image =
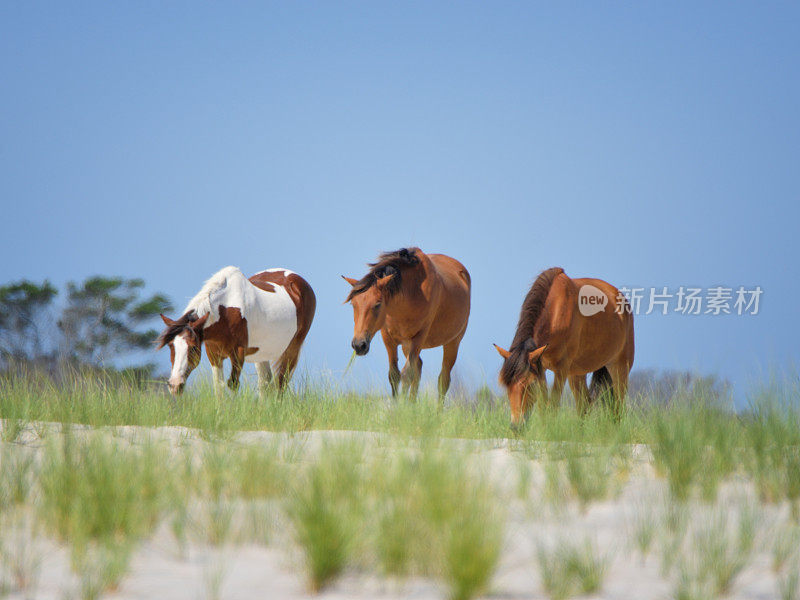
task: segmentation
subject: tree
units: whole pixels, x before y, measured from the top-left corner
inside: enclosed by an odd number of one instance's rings
[[[27,280],[20,280],[0,287],[0,360],[4,363],[10,359],[18,361],[33,361],[55,352],[57,335],[47,335],[47,330],[52,323],[51,309],[53,300],[57,294],[57,289],[46,280],[40,284]]]
[[[121,277],[110,277],[94,276],[79,285],[71,281],[67,286],[67,302],[58,325],[63,335],[63,354],[70,362],[95,367],[109,367],[112,360],[149,347],[158,332],[153,329],[141,330],[145,325],[160,313],[169,311],[173,308],[165,295],[159,293],[143,299],[139,297],[145,282],[141,279],[125,279]]]

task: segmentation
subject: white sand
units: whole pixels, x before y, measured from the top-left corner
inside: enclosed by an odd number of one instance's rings
[[[649,556],[643,561],[631,542],[635,515],[644,514],[660,520],[656,530],[660,531],[667,484],[653,473],[646,447],[633,448],[634,468],[613,499],[591,505],[584,515],[573,500],[556,507],[542,497],[545,473],[542,464],[532,460],[531,494],[527,502],[516,499],[509,508],[505,547],[487,597],[504,599],[547,598],[541,584],[536,547],[566,538],[573,541],[594,540],[601,552],[612,557],[602,590],[592,598],[654,600],[672,597],[677,574],[661,575],[662,543],[658,531]],[[314,597],[332,599],[446,598],[447,590],[441,582],[419,578],[397,583],[370,574],[348,573],[317,596],[308,592],[298,551],[291,546],[289,532],[277,533],[269,546],[231,545],[220,548],[190,545],[182,557],[168,527],[163,525],[152,539],[137,547],[129,571],[118,590],[105,594],[104,598],[193,600],[210,597],[214,579],[221,581],[220,597],[227,600],[286,599]],[[787,520],[786,507],[760,506],[755,550],[746,567],[736,579],[728,598],[768,599],[778,597],[775,575],[770,570],[772,541],[776,527]],[[48,540],[40,540],[42,555],[40,580],[33,597],[44,599],[77,598],[77,578],[70,571],[67,551]],[[493,478],[515,490],[521,454],[511,450],[512,443],[459,441],[454,442],[478,448],[475,455],[488,461]],[[236,437],[242,444],[303,440],[311,450],[327,439],[359,438],[374,444],[386,443],[388,436],[374,433],[327,431],[292,436],[284,433],[249,432]],[[201,443],[192,431],[174,427],[146,430],[120,426],[108,432],[134,441],[150,434],[174,443]],[[754,502],[751,488],[745,481],[724,484],[717,504],[735,507]],[[18,442],[38,452],[43,444],[29,427]],[[693,521],[706,523],[708,509],[693,503]],[[27,595],[11,590],[8,598],[21,599]]]

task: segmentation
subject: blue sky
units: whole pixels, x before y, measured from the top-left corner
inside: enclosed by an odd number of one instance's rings
[[[558,264],[573,276],[597,276],[620,286],[762,286],[759,316],[638,315],[636,367],[697,370],[730,378],[739,390],[797,362],[800,191],[800,9],[793,3],[384,3],[69,3],[0,3],[0,197],[3,207],[0,280],[49,278],[58,284],[99,273],[144,277],[152,290],[164,290],[181,306],[212,272],[231,263],[249,272],[282,265],[303,274],[317,291],[318,309],[302,362],[311,373],[328,368],[338,379],[351,354],[352,312],[342,302],[347,286],[338,275],[360,276],[379,251],[411,245],[452,255],[469,267],[474,283],[472,317],[456,369],[464,379],[494,383],[499,361],[490,343],[509,344],[523,296],[539,271]],[[386,355],[379,343],[342,381],[385,383]],[[441,352],[422,353],[428,377],[436,377]]]

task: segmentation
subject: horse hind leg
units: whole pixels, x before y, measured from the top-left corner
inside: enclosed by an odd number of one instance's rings
[[[613,393],[613,381],[610,373],[608,367],[604,366],[593,372],[588,392],[588,399],[590,404],[594,404],[599,398],[602,404],[608,406],[611,401],[610,397]]]
[[[277,369],[277,381],[279,392],[283,393],[288,386],[299,359],[299,355],[302,343],[297,343],[297,340],[293,340],[280,358]]]
[[[608,365],[608,367],[613,385],[612,393],[610,394],[612,415],[615,421],[620,421],[624,406],[624,401],[627,394],[629,371],[630,369],[626,361],[620,360]]]
[[[258,385],[259,393],[264,394],[271,384],[273,376],[269,361],[255,363],[256,373],[257,371]]]
[[[442,368],[438,380],[438,390],[440,402],[443,402],[446,394],[450,386],[451,380],[451,371],[456,361],[460,344],[461,337],[443,346]]]
[[[406,391],[411,399],[416,399],[419,387],[423,362],[420,356],[421,347],[413,342],[406,353],[405,345],[403,349],[407,357],[406,363],[401,374],[401,380],[404,392]]]
[[[423,362],[418,353],[409,357],[401,373],[401,379],[403,392],[407,394],[411,399],[416,399],[418,392],[421,377],[421,373]]]

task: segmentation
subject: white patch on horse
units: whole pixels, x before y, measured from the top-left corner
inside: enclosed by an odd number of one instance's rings
[[[188,344],[184,338],[179,335],[173,339],[174,356],[174,360],[170,378],[168,384],[176,386],[186,381],[186,373],[188,369]]]
[[[218,308],[219,304],[228,305],[219,301],[219,297],[225,294],[230,286],[242,280],[247,281],[243,273],[236,266],[229,266],[222,269],[210,277],[204,284],[201,289],[189,302],[184,310],[184,314],[192,310],[200,317],[206,314],[211,313],[205,324],[204,330],[219,319]]]
[[[195,311],[199,317],[211,313],[205,324],[206,329],[219,319],[219,305],[229,308],[238,308],[248,325],[248,346],[258,348],[257,352],[246,357],[246,362],[276,361],[282,355],[297,332],[297,313],[296,306],[285,288],[273,283],[274,292],[267,292],[253,285],[238,268],[229,266],[214,274],[189,303],[184,312]],[[269,269],[270,272],[281,270],[290,273],[287,269]]]
[[[283,272],[286,277],[290,276],[288,275],[294,274],[294,272],[288,269],[282,268],[269,268],[271,269],[266,269],[259,272],[255,274],[272,273]]]
[[[259,347],[257,352],[244,358],[247,362],[277,361],[284,352],[297,332],[297,307],[285,288],[281,285],[273,284],[275,292],[266,292],[251,284],[250,285],[255,294],[255,304],[241,311],[247,320],[249,347]]]

